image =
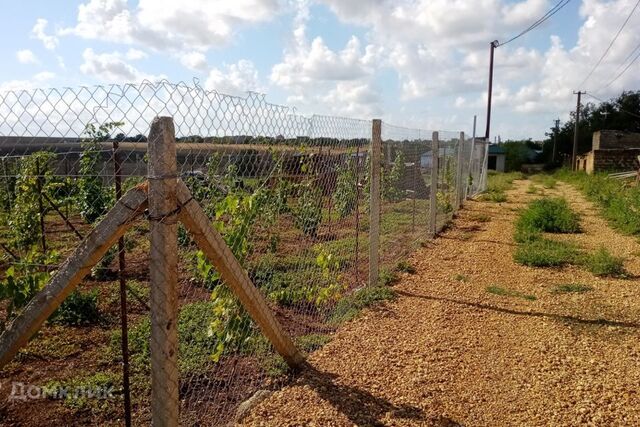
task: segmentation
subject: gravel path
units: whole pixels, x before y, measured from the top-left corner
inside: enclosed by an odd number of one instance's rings
[[[288,386],[261,403],[243,421],[244,425],[313,426],[393,425],[482,426],[640,425],[640,280],[599,279],[580,268],[541,269],[519,266],[511,260],[515,248],[512,237],[516,209],[537,196],[525,193],[530,181],[516,181],[504,204],[470,201],[452,228],[430,245],[416,253],[411,261],[418,271],[415,275],[405,275],[396,287],[399,299],[364,313],[361,317],[339,329],[332,342],[309,357],[312,368]],[[565,236],[592,250],[602,245],[627,259],[626,267],[633,275],[640,275],[640,245],[636,239],[615,233],[598,215],[594,206],[568,185],[559,183],[556,189],[545,190],[545,194],[565,195],[575,210],[582,214],[583,235]],[[538,297],[536,301],[490,294],[485,289],[492,284]],[[595,288],[587,293],[556,294],[551,291],[556,284],[581,283]],[[479,214],[489,214],[490,222],[479,221]]]

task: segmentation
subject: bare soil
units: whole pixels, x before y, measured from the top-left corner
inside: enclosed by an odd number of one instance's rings
[[[518,210],[527,202],[541,195],[526,194],[531,181],[516,181],[505,203],[470,201],[449,230],[413,256],[412,263],[418,270],[414,275],[405,274],[396,288],[398,299],[370,310],[338,330],[329,344],[309,356],[310,367],[292,383],[261,403],[242,421],[243,425],[278,426],[428,425],[439,426],[527,426],[640,425],[640,245],[637,239],[614,232],[597,214],[597,208],[570,186],[559,183],[554,190],[544,190],[546,195],[564,195],[582,218],[583,234],[561,236],[591,250],[603,246],[626,259],[627,279],[600,278],[577,266],[549,269],[524,267],[513,262],[513,225]],[[537,297],[534,301],[514,296],[499,296],[486,291],[490,285]],[[584,284],[594,289],[581,293],[556,293],[554,287],[567,284]],[[483,221],[479,214],[489,214],[490,222]]]

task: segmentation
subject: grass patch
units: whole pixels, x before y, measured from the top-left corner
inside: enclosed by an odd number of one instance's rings
[[[526,193],[529,194],[536,194],[538,192],[538,188],[533,184],[530,184],[528,188],[527,189]]]
[[[215,352],[218,341],[216,336],[208,333],[211,323],[216,319],[213,301],[202,301],[184,305],[180,311],[178,321],[179,351],[178,364],[181,375],[193,374],[204,371],[212,362],[212,356]],[[150,360],[150,347],[151,327],[149,317],[129,328],[129,346],[132,372],[148,372]],[[119,360],[121,356],[120,344],[121,338],[120,329],[113,331],[110,344],[112,356]]]
[[[579,261],[581,252],[577,246],[567,242],[562,242],[543,238],[539,238],[520,244],[514,254],[514,261],[523,265],[535,267],[554,267],[577,263]]]
[[[519,172],[500,173],[491,170],[488,176],[487,189],[485,193],[480,198],[481,200],[499,203],[507,201],[506,191],[512,188],[513,181],[523,179],[524,175]]]
[[[630,185],[630,181],[607,179],[606,174],[587,175],[583,172],[572,172],[567,169],[563,169],[555,173],[556,178],[570,183],[584,193],[587,198],[595,203],[600,207],[602,216],[609,222],[611,226],[625,234],[634,235],[640,235],[640,185]]]
[[[466,275],[462,274],[457,274],[454,276],[454,280],[461,282],[466,282],[468,281],[468,277]]]
[[[525,210],[521,212],[515,226],[516,229],[514,239],[520,243],[527,242],[541,238],[540,234],[543,232],[558,233],[575,233],[580,232],[579,215],[571,210],[566,200],[562,198],[543,198],[531,202]]]
[[[546,174],[536,174],[531,177],[531,180],[537,183],[542,185],[543,187],[547,189],[551,189],[555,188],[557,184],[557,180],[552,175]]]
[[[500,296],[513,297],[521,298],[529,301],[533,301],[537,299],[536,295],[526,294],[521,292],[500,287],[501,286],[491,285],[486,288],[486,291],[489,293]]]
[[[375,286],[371,287],[364,287],[345,297],[338,302],[330,316],[330,322],[334,324],[342,323],[356,318],[362,309],[387,300],[391,300],[395,298],[395,294],[391,288],[384,286]]]
[[[403,272],[411,274],[415,274],[417,271],[414,266],[413,266],[407,261],[399,261],[396,265],[396,271],[399,272]]]
[[[562,284],[554,287],[552,293],[556,294],[569,293],[586,293],[594,289],[590,286],[582,284]]]
[[[585,258],[584,263],[590,272],[597,276],[625,277],[627,274],[624,268],[624,259],[613,255],[605,248],[602,247]]]

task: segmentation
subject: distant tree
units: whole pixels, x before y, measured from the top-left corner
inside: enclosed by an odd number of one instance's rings
[[[612,130],[640,132],[640,91],[626,91],[617,97],[597,105],[591,102],[584,103],[581,115],[579,130],[578,153],[582,154],[591,150],[593,133],[600,130]],[[573,148],[573,139],[575,123],[575,112],[571,112],[571,119],[561,127],[558,135],[557,150],[558,158],[571,156]],[[546,162],[551,162],[553,139],[551,135],[544,143],[544,158]]]

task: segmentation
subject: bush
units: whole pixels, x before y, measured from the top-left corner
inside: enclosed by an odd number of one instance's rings
[[[564,242],[541,238],[521,243],[514,254],[514,259],[517,263],[529,266],[538,267],[551,267],[577,263],[580,253],[579,249],[574,245]]]
[[[98,309],[98,294],[97,290],[86,292],[75,290],[66,298],[58,309],[54,313],[52,317],[52,322],[73,326],[84,326],[98,323],[102,318]]]
[[[520,215],[515,225],[516,229],[514,239],[518,242],[525,242],[537,239],[541,232],[562,233],[576,233],[580,231],[579,216],[571,210],[565,199],[559,198],[544,198],[531,202],[528,206]]]
[[[593,253],[585,258],[585,265],[595,276],[610,276],[619,277],[627,275],[624,268],[624,258],[613,256],[606,248],[602,247]]]

